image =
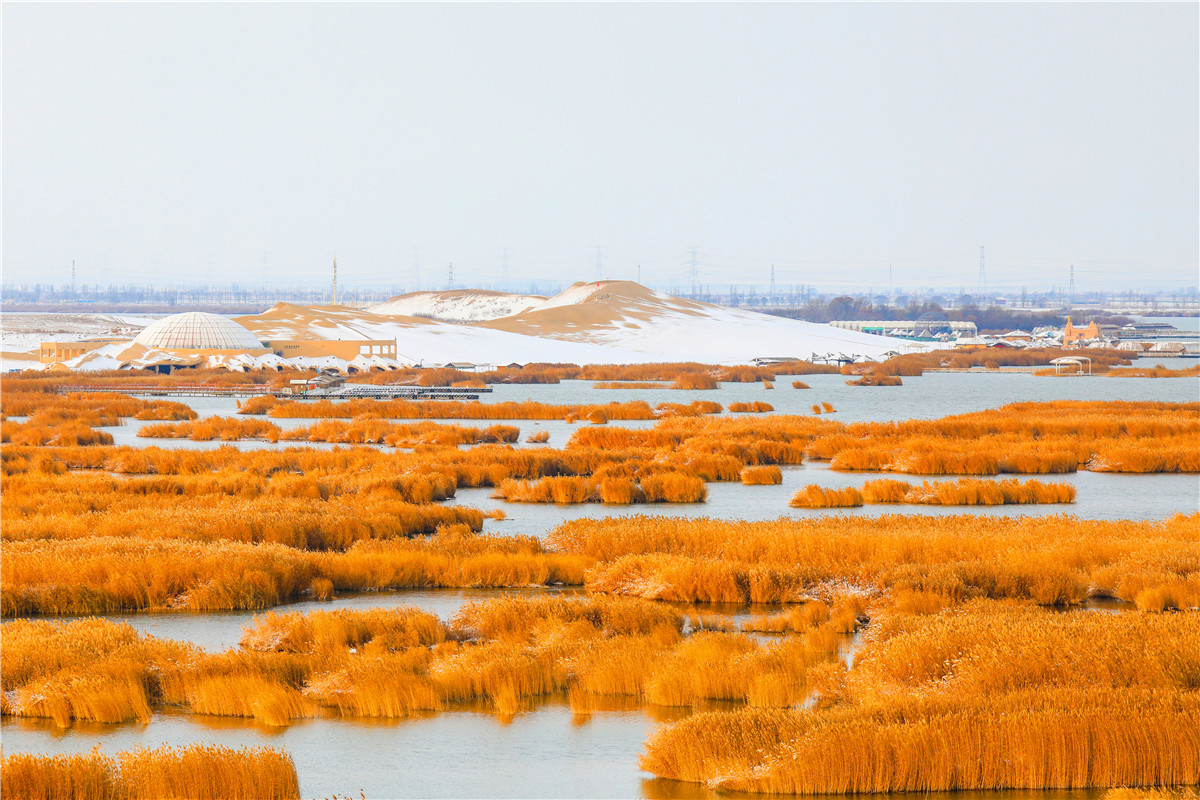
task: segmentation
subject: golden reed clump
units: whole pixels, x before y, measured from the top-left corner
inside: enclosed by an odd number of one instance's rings
[[[191,745],[178,748],[165,745],[153,750],[139,747],[110,758],[96,750],[86,754],[64,755],[13,754],[4,756],[0,780],[0,792],[7,800],[162,800],[166,798],[188,798],[192,800],[298,800],[300,794],[295,765],[287,753],[264,747],[232,749],[216,745]]]
[[[1196,752],[1200,744],[1200,701],[1194,692],[1173,696],[1147,690],[1123,692],[1104,689],[1048,690],[1015,693],[999,698],[901,702],[885,708],[853,707],[816,712],[748,708],[740,711],[697,714],[650,737],[641,767],[661,777],[701,783],[724,790],[781,794],[1020,789],[1067,789],[1137,785],[1189,785],[1200,781]]]
[[[1194,681],[1200,667],[1200,618],[1141,615],[1053,614],[1023,604],[975,602],[947,612],[918,616],[890,610],[879,613],[850,670],[824,685],[813,710],[769,712],[752,709],[696,715],[651,737],[641,765],[658,775],[735,791],[799,793],[1076,788],[1140,785],[1191,785],[1200,777],[1200,698]]]
[[[789,501],[790,507],[804,508],[834,508],[861,507],[864,502],[863,494],[859,490],[852,487],[848,487],[841,489],[826,489],[814,484],[808,484],[802,489],[796,492]]]
[[[704,519],[636,518],[571,520],[552,531],[544,542],[556,551],[595,559],[586,584],[593,591],[679,601],[793,602],[826,586],[855,585],[876,593],[896,589],[933,592],[957,601],[968,597],[1023,598],[1047,605],[1078,603],[1090,596],[1114,597],[1137,603],[1147,610],[1200,607],[1200,573],[1194,553],[1200,513],[1156,521],[1102,521],[1063,516],[1010,518],[964,515],[925,517],[887,515],[869,519],[828,517],[751,522]]]
[[[782,472],[778,466],[751,466],[741,469],[740,480],[743,485],[778,485],[782,483]]]

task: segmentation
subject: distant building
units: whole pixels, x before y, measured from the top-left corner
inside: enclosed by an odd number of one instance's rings
[[[385,358],[395,360],[397,353],[397,346],[395,340],[315,340],[271,340],[266,343],[274,353],[283,358],[303,357],[312,358],[334,357],[347,361],[352,361],[360,356]]]
[[[124,342],[128,339],[105,338],[66,342],[58,341],[48,341],[40,343],[39,354],[39,361],[43,364],[49,364],[63,362],[80,356],[110,344]]]
[[[920,341],[948,340],[962,338],[972,338],[978,335],[978,329],[975,323],[967,321],[949,321],[942,315],[932,315],[941,318],[935,319],[929,313],[916,320],[841,320],[828,323],[833,327],[873,334]]]

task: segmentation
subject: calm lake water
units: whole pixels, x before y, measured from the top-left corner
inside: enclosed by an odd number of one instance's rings
[[[479,709],[463,708],[425,717],[386,721],[322,717],[279,729],[244,720],[160,712],[147,724],[106,725],[82,724],[63,731],[47,721],[3,718],[0,735],[5,752],[74,753],[98,747],[108,754],[142,745],[213,743],[229,746],[264,745],[285,749],[295,758],[304,797],[357,796],[361,790],[369,798],[717,798],[701,786],[654,779],[636,767],[645,739],[660,726],[691,712],[681,709],[614,706],[580,717],[558,698],[507,719]],[[781,376],[773,391],[756,384],[726,384],[716,391],[609,391],[578,381],[546,386],[499,386],[481,401],[532,400],[548,403],[595,403],[641,399],[651,403],[713,400],[722,404],[759,399],[771,403],[778,413],[808,414],[812,403],[832,402],[837,421],[924,419],[997,407],[1010,402],[1066,399],[1200,402],[1200,379],[1045,378],[1024,374],[967,374],[931,373],[895,387],[849,387],[842,375]],[[488,531],[541,536],[565,520],[586,517],[643,515],[702,516],[741,519],[801,518],[831,513],[787,508],[789,496],[810,482],[827,487],[860,486],[876,474],[834,472],[819,462],[785,469],[782,486],[709,485],[708,503],[692,505],[618,506],[563,506],[510,504],[490,499],[490,490],[461,490],[453,502],[484,509],[503,508],[508,519],[485,523]],[[1072,483],[1079,493],[1076,504],[962,509],[919,506],[873,506],[834,512],[865,517],[886,513],[1071,514],[1086,519],[1162,519],[1174,513],[1200,511],[1200,477],[1193,475],[1116,475],[1084,472],[1042,479]],[[113,617],[154,635],[192,641],[212,650],[235,645],[252,612],[201,614],[144,614]],[[509,590],[452,590],[351,595],[327,603],[297,602],[278,611],[416,606],[450,619],[464,603],[513,593]],[[984,792],[939,794],[947,800],[1093,800],[1104,792]],[[138,439],[136,421],[109,430],[121,445],[209,448],[222,443]],[[514,421],[524,437],[534,430],[549,430],[551,446],[562,447],[576,427],[557,421]],[[218,398],[185,398],[203,416],[235,414],[235,401]],[[1191,366],[1192,360],[1142,359],[1139,365]],[[273,420],[285,427],[308,424],[308,420]],[[243,441],[238,448],[285,446]],[[891,478],[920,483],[921,477],[887,474]],[[792,379],[810,384],[810,390],[791,389]],[[653,422],[610,423],[640,428]],[[715,609],[724,613],[745,614],[748,609]],[[498,422],[490,420],[458,423],[485,426]]]

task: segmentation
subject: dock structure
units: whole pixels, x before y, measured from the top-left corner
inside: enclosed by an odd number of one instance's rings
[[[492,387],[472,387],[344,384],[336,387],[297,390],[293,387],[274,387],[257,384],[248,384],[227,386],[195,385],[164,386],[148,384],[101,385],[75,384],[59,386],[59,394],[80,393],[113,393],[162,397],[247,397],[268,395],[283,399],[315,400],[364,399],[411,399],[415,400],[438,399],[478,400],[480,395],[493,392]]]

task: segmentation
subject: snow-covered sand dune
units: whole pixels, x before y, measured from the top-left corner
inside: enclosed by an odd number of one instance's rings
[[[309,307],[280,303],[260,315],[237,317],[236,321],[258,334],[261,339],[363,339],[396,340],[399,361],[433,366],[453,362],[497,364],[541,362],[562,363],[635,363],[646,360],[638,354],[603,345],[552,340],[466,325],[458,325],[409,316],[385,315],[344,306],[323,306]]]
[[[548,298],[538,295],[523,295],[481,290],[463,289],[465,290],[422,291],[396,296],[381,304],[368,308],[370,312],[383,315],[398,315],[413,316],[458,323],[484,321],[514,315],[538,306]]]
[[[427,292],[404,295],[368,310],[344,306],[304,306],[280,303],[259,314],[235,318],[261,340],[395,340],[399,363],[438,366],[452,362],[495,364],[543,362],[580,364],[682,362],[737,364],[763,357],[878,359],[892,353],[927,349],[927,345],[682,299],[659,293],[629,281],[579,282],[552,298],[484,292]],[[172,358],[169,353],[137,347],[131,342],[110,345],[67,363],[70,369],[94,369],[144,365]],[[229,354],[208,361],[233,366],[238,358],[260,359],[242,366],[315,366],[293,360],[283,363],[274,355],[254,357]],[[424,315],[443,314],[449,317],[479,318],[519,308],[517,312],[470,324],[457,324],[395,312],[404,308]],[[24,355],[20,367],[29,366],[30,356]]]
[[[878,358],[889,352],[910,352],[927,348],[914,342],[835,328],[828,325],[811,323],[672,297],[628,281],[580,282],[531,310],[476,325],[500,331],[555,340],[601,345],[639,353],[641,361],[693,361],[713,363],[743,363],[758,357],[788,356],[805,359],[826,354]]]

